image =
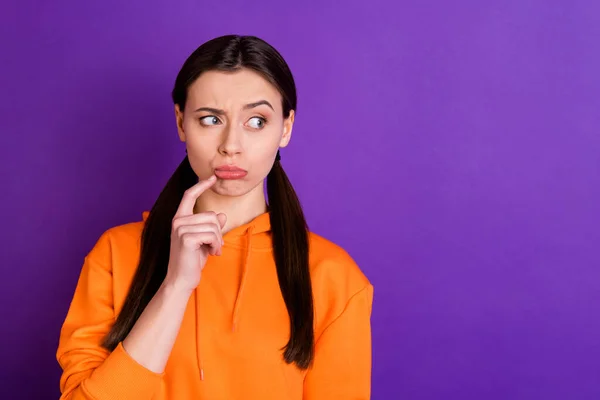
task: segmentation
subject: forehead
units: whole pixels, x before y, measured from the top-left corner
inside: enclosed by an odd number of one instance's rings
[[[204,106],[213,106],[221,108],[231,108],[240,106],[261,100],[267,100],[272,104],[276,111],[281,109],[281,95],[275,87],[260,75],[253,71],[246,69],[242,69],[235,72],[209,71],[203,73],[188,89],[188,98],[187,103],[192,107],[196,108]]]

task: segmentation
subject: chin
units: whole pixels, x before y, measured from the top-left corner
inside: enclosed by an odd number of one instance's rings
[[[219,179],[210,190],[222,196],[237,197],[242,196],[248,193],[252,190],[252,187],[242,180],[223,180]]]

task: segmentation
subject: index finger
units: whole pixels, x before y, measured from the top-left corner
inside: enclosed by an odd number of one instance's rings
[[[199,196],[209,188],[216,182],[216,178],[214,175],[206,180],[200,181],[185,192],[183,196],[179,206],[176,212],[175,217],[179,217],[192,215],[195,203]]]

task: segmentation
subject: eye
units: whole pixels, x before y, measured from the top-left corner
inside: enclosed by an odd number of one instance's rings
[[[219,119],[215,116],[209,115],[211,116],[207,116],[200,118],[200,123],[205,126],[211,126],[216,125],[220,123]]]
[[[255,129],[259,129],[263,128],[266,123],[266,119],[265,119],[261,117],[254,117],[250,119],[248,124],[249,124],[251,128]]]

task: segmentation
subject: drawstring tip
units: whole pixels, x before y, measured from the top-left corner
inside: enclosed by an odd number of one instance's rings
[[[236,324],[234,321],[232,324],[232,332],[235,332],[236,328]]]
[[[200,372],[200,380],[203,381],[204,379],[204,371],[201,367]]]

